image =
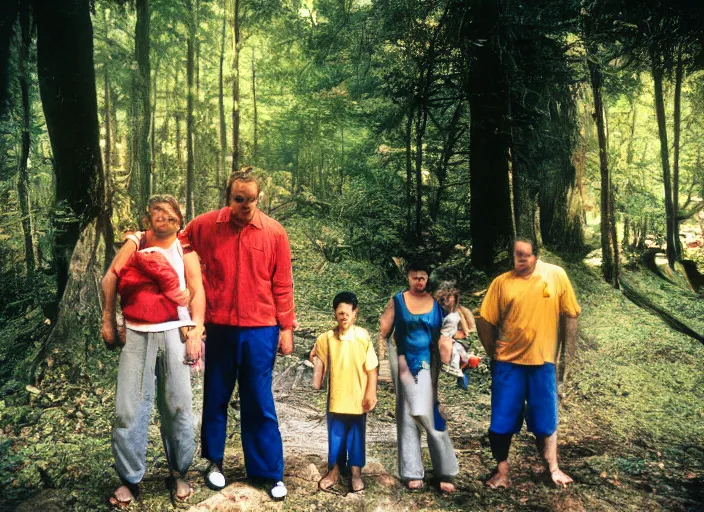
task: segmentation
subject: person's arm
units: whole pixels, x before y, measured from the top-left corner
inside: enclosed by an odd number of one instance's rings
[[[461,305],[458,308],[458,312],[460,316],[461,327],[467,338],[471,334],[469,333],[476,332],[476,323],[473,315],[471,311],[467,308]]]
[[[101,282],[102,294],[102,324],[101,333],[104,340],[107,345],[114,346],[118,344],[124,344],[124,330],[118,331],[116,316],[116,299],[117,293],[118,273],[124,266],[132,255],[137,249],[136,244],[129,240],[125,242],[116,255]]]
[[[318,357],[314,356],[312,361],[314,366],[312,384],[313,388],[317,390],[321,389],[324,378],[325,372],[325,366],[322,360]]]
[[[571,366],[576,358],[578,341],[578,323],[577,318],[581,311],[574,290],[564,269],[560,269],[559,275],[562,292],[560,295],[560,313],[562,322],[560,333],[562,346],[564,353],[564,367],[560,381],[563,385],[567,379],[568,370]]]
[[[498,327],[500,322],[501,277],[494,279],[490,285],[482,302],[479,315],[476,319],[476,327],[478,336],[483,346],[488,357],[494,359],[496,352],[496,345],[499,335]]]
[[[272,291],[276,309],[277,322],[280,328],[279,337],[279,350],[281,354],[286,355],[290,354],[294,351],[293,328],[296,324],[294,306],[293,284],[290,247],[287,235],[284,230],[278,237],[274,245],[275,268],[272,278]]]
[[[206,304],[199,258],[195,252],[189,252],[183,256],[186,281],[191,298],[190,310],[192,319],[195,324],[188,332],[186,343],[186,359],[192,361],[197,361],[202,355],[202,339],[204,332],[204,324],[205,306]]]
[[[314,346],[315,355],[311,354],[311,358],[314,365],[314,368],[312,384],[314,389],[319,390],[322,386],[326,370],[328,355],[328,338],[327,333],[318,337]]]
[[[363,410],[365,412],[369,412],[374,409],[377,403],[377,391],[378,371],[378,367],[375,367],[367,372],[368,381],[365,393],[362,404]]]
[[[564,349],[564,367],[560,381],[563,385],[567,381],[568,369],[570,368],[576,357],[578,346],[578,320],[576,316],[575,317],[563,316],[563,328],[561,331],[562,342]]]
[[[496,342],[498,338],[498,328],[480,316],[476,320],[476,324],[478,336],[483,346],[488,357],[494,358],[496,347]]]
[[[393,298],[390,298],[385,307],[380,317],[379,322],[378,349],[379,359],[382,360],[386,358],[386,354],[387,348],[386,343],[393,330],[394,320],[394,303]]]

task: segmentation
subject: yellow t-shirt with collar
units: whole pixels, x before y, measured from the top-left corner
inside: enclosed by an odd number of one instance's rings
[[[379,363],[367,329],[353,325],[344,335],[338,336],[337,329],[329,331],[318,337],[315,347],[316,354],[323,362],[329,375],[328,379],[329,383],[328,412],[343,414],[363,414],[362,402],[366,391],[368,379],[367,372],[377,368]]]
[[[492,282],[481,305],[480,316],[499,329],[495,357],[497,361],[508,362],[525,365],[541,365],[546,362],[555,363],[558,338],[559,316],[577,317],[581,311],[573,289],[564,269],[558,266],[543,262],[539,260],[531,277],[520,277],[512,270],[501,275]]]

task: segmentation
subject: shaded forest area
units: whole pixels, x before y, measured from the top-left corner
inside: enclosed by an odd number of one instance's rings
[[[114,356],[106,356],[100,340],[98,281],[126,229],[137,227],[149,195],[168,192],[179,199],[188,218],[223,204],[222,187],[231,170],[253,164],[265,178],[261,208],[286,225],[295,224],[297,236],[324,266],[352,274],[360,286],[391,292],[398,283],[396,259],[424,254],[467,290],[479,293],[490,277],[506,268],[510,239],[526,234],[575,265],[584,259],[612,287],[696,344],[704,339],[700,313],[704,266],[704,4],[689,0],[426,0],[6,0],[0,4],[0,323],[0,455],[10,461],[24,429],[37,424],[40,412],[77,394],[114,385]],[[324,308],[334,283],[310,285],[316,299],[296,297],[299,305]],[[33,490],[61,486],[61,480],[44,475],[16,484]],[[299,261],[296,282],[314,281]],[[33,391],[55,387],[63,391],[37,398]],[[20,472],[8,461],[0,475]],[[597,285],[577,282],[578,294]],[[95,400],[109,414],[110,400]]]

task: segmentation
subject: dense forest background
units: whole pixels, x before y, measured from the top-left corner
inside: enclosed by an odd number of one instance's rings
[[[702,222],[704,171],[701,154],[704,63],[702,9],[697,2],[620,2],[394,1],[168,0],[37,2],[6,2],[2,22],[2,134],[0,154],[4,218],[1,272],[14,277],[6,296],[38,287],[37,280],[62,294],[67,281],[70,256],[82,230],[94,220],[112,246],[124,229],[137,225],[149,194],[171,192],[183,201],[188,218],[222,204],[221,186],[231,170],[253,164],[266,176],[264,209],[306,208],[316,214],[309,233],[327,251],[341,250],[387,265],[391,257],[422,251],[443,262],[465,247],[468,267],[487,271],[515,233],[535,236],[547,246],[574,252],[584,247],[584,228],[599,221],[604,277],[617,287],[621,250],[664,247],[670,266],[684,259],[697,236],[682,237],[681,226]]]
[[[350,283],[378,287],[380,297],[367,297],[375,308],[398,282],[399,259],[421,254],[443,268],[441,273],[473,291],[506,266],[510,240],[516,235],[534,236],[542,246],[570,261],[587,261],[605,281],[639,307],[653,312],[689,340],[704,341],[698,313],[704,267],[704,4],[689,0],[84,0],[5,0],[0,7],[0,374],[4,396],[24,396],[24,386],[63,382],[85,382],[105,359],[99,340],[99,279],[126,230],[137,227],[150,194],[173,193],[183,205],[187,218],[223,205],[222,188],[230,171],[252,164],[264,178],[262,209],[297,231],[310,253],[327,265],[355,262],[368,266]],[[329,293],[322,285],[308,289],[312,305],[325,310]],[[647,269],[661,280],[636,280],[636,268]],[[683,309],[676,296],[694,305]]]

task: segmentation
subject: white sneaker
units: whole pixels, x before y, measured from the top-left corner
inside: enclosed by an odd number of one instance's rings
[[[283,481],[277,481],[269,491],[271,498],[275,501],[281,501],[285,499],[287,495],[287,489]]]
[[[217,464],[211,463],[206,472],[205,480],[206,484],[210,489],[218,491],[224,488],[226,484],[226,481],[221,469]]]

